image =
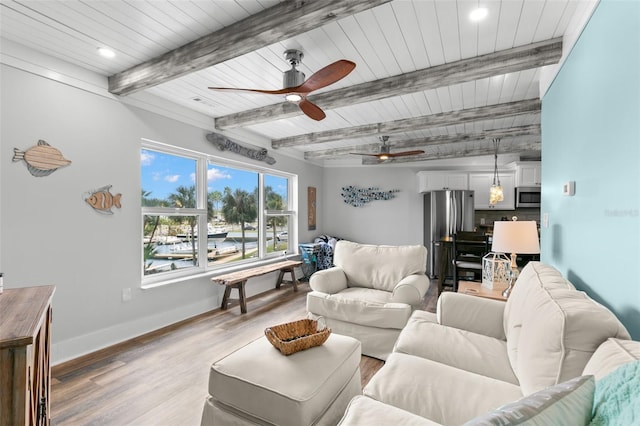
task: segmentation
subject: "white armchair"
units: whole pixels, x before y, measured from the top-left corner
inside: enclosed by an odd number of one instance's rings
[[[384,360],[391,352],[398,335],[407,322],[412,312],[421,307],[422,300],[429,287],[430,281],[425,274],[426,268],[427,250],[423,245],[400,246],[389,246],[360,244],[342,240],[336,244],[334,256],[334,267],[314,273],[310,279],[311,292],[307,295],[307,310],[311,318],[324,317],[328,326],[336,333],[351,336],[361,341],[363,354]]]

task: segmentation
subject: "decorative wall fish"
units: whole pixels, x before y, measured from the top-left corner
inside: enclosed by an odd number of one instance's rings
[[[110,189],[113,185],[108,185],[85,194],[84,199],[88,204],[98,212],[104,214],[113,214],[112,207],[121,208],[121,204],[120,200],[122,194],[119,193],[115,195],[111,194]]]
[[[372,201],[379,200],[389,200],[395,198],[394,194],[400,191],[399,189],[395,189],[386,191],[380,191],[378,187],[360,188],[356,186],[350,185],[351,186],[342,187],[342,191],[341,195],[344,202],[354,207],[361,207]]]
[[[30,173],[34,176],[39,177],[47,176],[59,168],[71,164],[70,160],[65,159],[59,150],[51,146],[43,140],[39,140],[37,145],[30,148],[25,151],[14,148],[13,162],[24,160]]]

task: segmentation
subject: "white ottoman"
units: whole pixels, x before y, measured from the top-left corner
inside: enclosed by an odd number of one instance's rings
[[[332,333],[324,344],[285,357],[263,337],[252,342],[214,363],[211,368],[209,382],[209,396],[205,402],[201,424],[218,426],[253,425],[303,426],[314,425],[336,425],[341,418],[350,400],[361,393],[359,364],[361,357],[360,342],[350,337]]]

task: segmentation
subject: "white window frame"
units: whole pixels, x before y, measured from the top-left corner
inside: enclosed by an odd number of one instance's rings
[[[208,168],[210,163],[224,167],[234,168],[257,173],[258,177],[259,199],[258,211],[259,217],[259,257],[247,259],[224,265],[209,266],[207,259],[207,238],[198,239],[198,256],[199,262],[197,266],[145,276],[143,262],[141,258],[141,288],[150,288],[183,281],[242,269],[271,261],[275,258],[297,253],[298,201],[297,193],[298,185],[298,175],[232,160],[147,139],[142,139],[140,150],[144,149],[188,158],[196,160],[196,208],[154,207],[141,206],[141,235],[143,232],[145,215],[179,216],[194,215],[198,216],[198,235],[207,235],[207,202],[208,192],[206,176]],[[287,210],[267,211],[264,207],[264,174],[285,178],[288,182]],[[284,252],[274,252],[267,254],[267,232],[266,228],[267,218],[273,215],[284,215],[289,216],[288,225],[288,249]],[[141,250],[144,250],[144,244],[140,234]]]

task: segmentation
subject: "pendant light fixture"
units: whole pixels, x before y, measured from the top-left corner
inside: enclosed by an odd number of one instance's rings
[[[503,191],[498,174],[497,157],[498,159],[498,151],[500,140],[499,138],[493,138],[494,150],[494,171],[493,182],[490,188],[489,199],[489,204],[493,205],[504,200],[504,195]]]

